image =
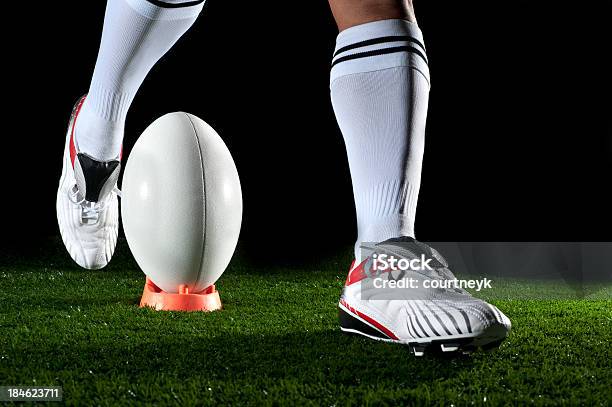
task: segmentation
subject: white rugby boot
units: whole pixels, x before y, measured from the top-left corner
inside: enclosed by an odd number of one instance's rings
[[[63,167],[56,199],[56,208],[59,227],[63,242],[72,259],[84,269],[100,269],[106,266],[113,255],[117,242],[119,222],[118,196],[121,192],[116,188],[120,170],[120,157],[106,162],[97,161],[86,154],[80,152],[74,138],[74,127],[85,98],[85,95],[75,104],[70,118],[63,157]]]
[[[436,251],[425,244],[407,236],[388,240],[372,246],[373,253],[362,262],[351,267],[339,304],[340,313],[339,318],[342,331],[366,336],[373,339],[399,343],[409,345],[418,357],[427,352],[457,352],[469,353],[480,348],[487,350],[499,346],[509,333],[511,326],[510,320],[496,307],[472,296],[466,291],[444,282],[456,280],[444,258]],[[416,261],[417,269],[401,270],[387,266],[383,271],[374,260],[382,254],[399,259],[426,261],[426,267]],[[448,286],[452,288],[429,288],[433,286]]]

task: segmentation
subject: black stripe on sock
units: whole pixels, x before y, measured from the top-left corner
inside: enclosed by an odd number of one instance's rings
[[[424,51],[426,50],[424,45],[417,39],[409,36],[401,35],[396,36],[388,36],[371,39],[359,42],[345,46],[339,49],[333,54],[333,59],[339,54],[346,51],[357,48],[384,43],[390,42],[405,41],[410,42],[419,46]]]
[[[145,0],[152,4],[158,7],[167,8],[180,8],[193,6],[198,5],[204,2],[206,0],[197,0],[189,1],[178,3],[170,3],[160,0]]]
[[[344,56],[337,59],[331,64],[331,68],[340,63],[350,60],[369,57],[394,53],[405,52],[411,52],[416,54],[422,58],[427,65],[427,60],[420,50],[411,46],[399,46],[397,47],[393,47],[368,51],[363,52]]]

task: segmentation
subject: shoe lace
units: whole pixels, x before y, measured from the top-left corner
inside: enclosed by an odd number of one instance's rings
[[[73,204],[81,207],[81,224],[96,224],[98,221],[101,213],[105,211],[110,201],[111,195],[114,194],[121,198],[121,191],[115,186],[105,198],[97,202],[87,201],[77,188],[79,187],[75,184],[71,189],[69,193],[69,199]]]

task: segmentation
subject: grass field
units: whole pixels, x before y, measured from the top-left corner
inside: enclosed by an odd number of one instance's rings
[[[612,375],[610,341],[612,334],[612,304],[609,287],[597,290],[587,299],[578,299],[569,292],[558,300],[516,299],[515,294],[546,289],[527,282],[508,283],[496,293],[488,293],[488,299],[512,318],[513,332],[497,351],[447,359],[436,357],[415,358],[406,347],[343,335],[337,327],[337,303],[350,253],[308,269],[254,268],[237,256],[218,284],[225,310],[209,314],[157,312],[136,307],[145,281],[122,241],[117,257],[105,271],[89,272],[72,265],[59,242],[52,242],[37,259],[4,258],[0,267],[0,385],[63,385],[64,401],[69,405],[164,404],[272,404],[353,405],[357,404],[422,405],[473,405],[526,404],[609,405],[612,400]]]

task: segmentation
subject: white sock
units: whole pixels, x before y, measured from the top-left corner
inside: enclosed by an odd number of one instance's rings
[[[429,72],[422,35],[417,25],[403,20],[392,19],[373,22],[351,27],[338,35],[332,66],[330,84],[332,102],[338,123],[345,140],[352,179],[357,218],[358,238],[355,247],[356,259],[361,260],[359,245],[366,242],[379,242],[390,238],[402,236],[414,236],[414,222],[420,183],[429,88]]]
[[[118,158],[122,144],[126,114],[137,91],[148,73],[153,66],[193,24],[203,7],[205,1],[165,0],[108,0],[101,43],[92,80],[88,94],[75,125],[76,141],[79,150],[98,160],[104,161]]]

